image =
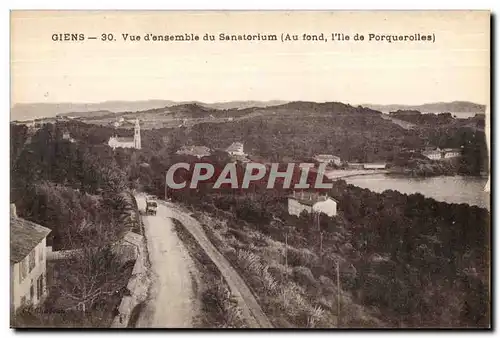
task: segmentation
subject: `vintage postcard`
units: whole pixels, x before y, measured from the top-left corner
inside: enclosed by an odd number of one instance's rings
[[[10,304],[12,328],[328,328],[332,329],[405,328],[491,328],[491,279],[490,126],[490,11],[11,11],[10,200]]]

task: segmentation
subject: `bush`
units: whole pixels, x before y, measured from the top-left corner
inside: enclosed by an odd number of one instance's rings
[[[311,271],[311,270],[306,267],[301,266],[299,267],[294,267],[293,270],[293,279],[300,285],[305,287],[309,289],[313,288],[317,288],[319,285],[317,281],[315,279]]]
[[[288,258],[288,264],[291,266],[304,266],[310,268],[318,264],[318,256],[313,253],[309,250],[304,248],[298,249],[292,247],[288,247],[288,252],[287,250]]]
[[[233,298],[229,289],[225,283],[218,283],[216,282],[203,292],[202,297],[203,305],[206,311],[211,313],[214,321],[217,323],[219,328],[244,328],[245,324],[243,319],[241,309],[237,306],[237,301]]]
[[[238,240],[243,243],[248,244],[252,243],[252,239],[250,235],[248,235],[245,231],[231,228],[227,231],[231,234]]]

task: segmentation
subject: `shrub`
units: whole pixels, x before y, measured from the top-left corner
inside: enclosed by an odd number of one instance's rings
[[[262,287],[270,294],[276,294],[278,289],[278,283],[269,270],[269,266],[261,263],[259,256],[251,252],[244,250],[238,250],[237,255],[237,259],[240,267],[247,276],[252,277],[252,280],[255,286],[258,280]]]
[[[277,280],[281,281],[284,279],[285,275],[285,266],[278,263],[276,265],[276,263],[272,265],[271,265],[268,270],[271,275]]]
[[[325,313],[324,309],[320,306],[318,305],[310,310],[307,322],[307,327],[309,328],[313,328],[317,326],[318,324],[324,320]]]
[[[212,318],[218,323],[218,327],[223,328],[245,327],[242,317],[241,309],[237,306],[237,302],[233,298],[229,289],[225,283],[215,283],[203,292],[202,296],[203,306],[216,318]]]
[[[301,266],[299,267],[294,267],[293,270],[293,279],[300,285],[305,287],[309,289],[312,288],[317,288],[319,285],[317,281],[315,279],[310,269],[306,267]]]
[[[291,266],[304,266],[310,268],[318,264],[318,256],[313,253],[309,250],[304,248],[298,249],[289,246],[287,251],[288,257],[288,264]]]
[[[324,286],[333,286],[334,284],[332,279],[326,276],[321,275],[319,278],[320,283]]]
[[[243,243],[248,244],[252,243],[252,239],[245,231],[231,228],[227,231],[231,234],[237,239]]]

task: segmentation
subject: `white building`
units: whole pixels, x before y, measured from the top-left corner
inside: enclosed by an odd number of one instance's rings
[[[231,155],[244,156],[245,154],[243,148],[244,150],[244,146],[243,143],[239,142],[234,142],[226,149],[226,153],[227,152]]]
[[[437,148],[438,149],[430,150],[426,150],[422,152],[422,156],[423,155],[428,158],[434,160],[440,160],[442,155],[441,154],[441,149]]]
[[[120,117],[120,118],[116,120],[113,124],[115,128],[117,128],[123,125],[124,123],[128,123],[128,121],[124,121],[126,120],[122,117]]]
[[[69,142],[74,143],[75,141],[71,136],[69,132],[64,132],[63,134],[63,138],[64,140],[68,140]]]
[[[461,150],[459,149],[454,149],[450,148],[442,149],[438,148],[434,150],[427,150],[422,152],[423,155],[430,159],[435,160],[440,160],[453,158],[460,157],[461,155]]]
[[[378,169],[385,169],[386,167],[386,163],[367,163],[363,164],[363,169],[369,170]]]
[[[182,146],[176,153],[176,154],[183,155],[188,155],[197,157],[199,159],[206,156],[210,156],[211,152],[209,148],[204,146]]]
[[[326,154],[320,154],[314,156],[314,160],[320,163],[326,163],[331,165],[332,164],[339,166],[341,165],[341,158],[337,156]]]
[[[11,311],[14,313],[20,306],[31,304],[36,306],[42,302],[45,297],[47,292],[46,281],[46,238],[51,230],[42,226],[24,219],[17,217],[15,205],[11,205],[10,228],[10,271],[11,279],[10,284],[11,298]]]
[[[288,197],[288,211],[290,215],[294,215],[299,216],[304,211],[311,213],[323,213],[331,217],[337,215],[337,205],[338,201],[326,195],[320,195],[317,193],[305,192],[301,191],[296,193],[294,190],[294,194]]]
[[[114,149],[119,148],[130,148],[141,149],[141,141],[140,126],[139,121],[140,120],[136,119],[134,129],[134,136],[132,137],[120,137],[114,136],[109,139],[108,144],[110,147]]]
[[[349,169],[357,169],[359,170],[364,169],[364,163],[350,162],[349,161],[347,165]]]
[[[459,149],[455,149],[447,148],[443,150],[444,152],[444,157],[445,159],[459,157],[461,156],[461,150]]]

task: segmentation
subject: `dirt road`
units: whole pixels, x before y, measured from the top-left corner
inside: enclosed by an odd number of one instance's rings
[[[221,273],[227,282],[241,309],[244,317],[251,328],[272,328],[272,324],[262,310],[249,288],[241,277],[222,254],[218,251],[206,235],[203,229],[197,220],[193,218],[178,208],[173,203],[160,202],[159,206],[166,217],[171,217],[179,220],[192,235],[219,269]]]
[[[152,284],[147,302],[139,317],[136,327],[163,328],[192,328],[192,320],[196,316],[198,307],[193,291],[191,275],[196,273],[192,260],[173,229],[172,223],[168,216],[166,207],[159,205],[157,216],[142,216],[152,272],[151,274]],[[145,197],[141,195],[136,195],[139,210],[145,210]]]

